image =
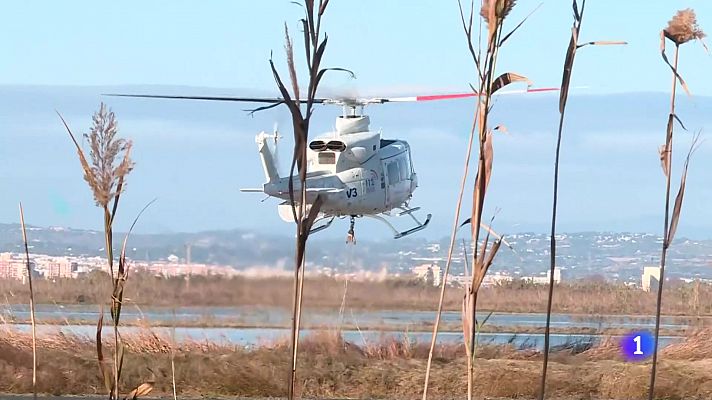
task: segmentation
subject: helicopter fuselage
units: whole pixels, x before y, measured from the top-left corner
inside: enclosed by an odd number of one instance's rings
[[[407,142],[398,140],[390,141],[382,140],[387,144],[375,154],[360,165],[346,168],[338,171],[318,170],[308,172],[306,181],[307,193],[307,203],[313,202],[320,193],[323,198],[321,212],[328,215],[343,216],[385,213],[402,205],[410,199],[417,185],[417,176],[413,170],[410,158],[410,149]],[[285,177],[273,182],[265,183],[263,189],[266,194],[288,201],[290,200],[289,189],[289,177]],[[310,157],[310,166],[314,161],[321,167],[320,161],[330,162],[333,153],[327,151]],[[294,192],[298,203],[301,189],[299,180],[296,176],[293,180]]]

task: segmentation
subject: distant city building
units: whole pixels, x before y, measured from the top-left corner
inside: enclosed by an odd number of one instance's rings
[[[80,257],[71,256],[57,257],[39,254],[30,254],[30,266],[33,274],[47,279],[70,278],[75,278],[93,271],[100,271],[109,272],[106,259],[99,257]],[[179,262],[174,255],[167,261],[145,262],[134,262],[129,260],[131,267],[136,270],[143,270],[154,274],[168,277],[186,275],[200,275],[204,276],[215,275],[237,275],[238,271],[229,266],[202,264]],[[16,279],[25,281],[27,274],[25,255],[16,253],[0,253],[0,279]],[[383,271],[376,274],[383,275]]]
[[[472,279],[472,277],[470,276],[460,275],[457,275],[453,276],[449,276],[448,279],[448,284],[451,286],[455,286],[464,287],[470,284]]]
[[[512,282],[514,278],[508,274],[504,274],[500,272],[495,273],[486,275],[482,282],[482,286],[491,286],[507,284]]]
[[[48,261],[43,269],[45,270],[45,278],[71,278],[77,269],[77,263],[72,261],[65,257],[57,258]]]
[[[145,262],[136,262],[132,263],[132,267],[138,270],[142,270],[158,275],[166,277],[185,276],[192,276],[233,275],[237,272],[230,267],[195,263],[188,264],[175,260],[176,257],[169,257],[169,261]]]
[[[0,253],[0,278],[21,280],[24,283],[28,277],[26,261],[24,255],[12,253]],[[35,269],[35,265],[33,261],[30,261],[30,266],[34,276]]]
[[[644,291],[648,292],[652,291],[656,292],[659,284],[660,274],[660,266],[647,266],[643,268],[642,280],[641,285]]]
[[[523,276],[519,278],[526,282],[534,284],[549,284],[551,273],[549,269],[546,273],[546,276]],[[554,274],[554,283],[557,284],[561,283],[561,268],[556,268]]]
[[[432,243],[427,245],[426,250],[430,251],[428,252],[436,253],[440,252],[441,246],[440,248],[440,244],[436,243]]]

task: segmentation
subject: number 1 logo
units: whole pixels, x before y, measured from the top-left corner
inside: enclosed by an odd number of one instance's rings
[[[632,340],[636,343],[636,349],[633,354],[636,355],[642,355],[644,354],[642,350],[641,349],[641,336],[639,335]]]
[[[620,339],[621,350],[623,354],[628,361],[641,361],[646,359],[651,356],[652,356],[654,348],[654,337],[650,332],[644,331],[639,331],[635,332],[631,332]]]

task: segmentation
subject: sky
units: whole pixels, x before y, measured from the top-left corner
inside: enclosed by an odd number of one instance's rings
[[[291,229],[277,217],[274,201],[260,202],[260,195],[239,193],[238,187],[258,187],[263,178],[252,136],[260,130],[271,130],[275,121],[287,132],[289,120],[285,110],[275,109],[250,118],[233,104],[107,99],[99,94],[114,91],[204,94],[277,94],[267,60],[271,51],[283,71],[284,22],[296,34],[302,9],[286,0],[253,2],[125,1],[120,3],[15,1],[4,3],[6,10],[0,17],[0,47],[9,55],[0,66],[0,189],[0,222],[16,222],[16,201],[24,201],[29,223],[100,229],[101,218],[79,173],[75,153],[54,112],[61,111],[76,132],[85,132],[98,102],[107,100],[119,117],[121,133],[133,138],[136,164],[124,199],[125,215],[116,224],[124,228],[148,200],[159,198],[137,227],[141,232],[169,232],[240,228],[290,234]],[[678,8],[694,7],[701,27],[712,26],[712,4],[706,1],[588,1],[581,40],[626,40],[628,46],[584,48],[577,55],[563,157],[560,227],[566,231],[604,230],[657,232],[661,217],[663,182],[656,151],[663,138],[671,73],[659,56],[659,32]],[[357,95],[427,94],[465,91],[474,79],[456,1],[330,1],[323,28],[330,37],[323,65],[350,68],[357,78],[334,72],[323,81],[321,93]],[[497,225],[506,232],[546,231],[550,214],[552,164],[557,117],[556,96],[534,95],[499,99],[494,117],[509,128],[510,134],[497,137],[495,169],[486,215],[497,213]],[[374,129],[383,128],[385,136],[409,140],[420,182],[413,202],[433,214],[433,223],[422,235],[438,239],[448,234],[473,107],[471,100],[411,105],[392,105],[368,108]],[[501,51],[500,70],[524,74],[537,86],[558,86],[572,20],[569,1],[545,1]],[[680,70],[696,97],[680,97],[680,114],[692,131],[710,126],[712,83],[707,77],[712,59],[697,42],[683,47]],[[710,238],[712,186],[703,171],[712,169],[710,144],[704,141],[692,165],[680,234]],[[314,118],[314,134],[329,130],[339,110],[319,107]],[[540,3],[519,0],[507,23],[511,28]],[[373,237],[387,237],[388,232],[376,222],[362,222],[361,231]],[[346,221],[326,232],[336,237],[346,233]],[[681,132],[678,149],[687,148],[692,135]],[[288,133],[282,147],[290,147]]]
[[[4,11],[0,17],[0,47],[8,57],[0,66],[0,84],[94,85],[133,84],[181,85],[274,90],[274,84],[267,62],[272,51],[278,61],[283,59],[284,23],[296,34],[302,9],[286,0],[246,1],[128,1],[99,3],[79,0],[70,2],[13,0],[3,2]],[[343,74],[332,75],[322,86],[339,90],[361,90],[466,89],[473,78],[473,65],[468,55],[456,0],[388,0],[334,1],[328,7],[323,29],[329,36],[329,44],[323,65],[347,67],[355,72],[357,80],[351,81]],[[669,91],[669,83],[659,77],[666,72],[659,55],[659,33],[677,9],[689,7],[696,9],[701,27],[712,26],[712,3],[705,0],[598,0],[588,1],[581,34],[581,40],[624,40],[630,43],[627,47],[587,49],[579,55],[574,82],[593,92]],[[564,0],[550,0],[543,2],[501,53],[500,68],[526,75],[537,85],[550,86],[560,83],[560,73],[572,21],[571,2]],[[712,81],[703,78],[709,69],[709,58],[698,44],[685,45],[683,72],[698,94],[712,94]],[[506,24],[511,27],[537,7],[541,2],[520,0]]]

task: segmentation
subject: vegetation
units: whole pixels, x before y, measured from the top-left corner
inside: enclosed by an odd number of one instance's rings
[[[292,281],[286,278],[205,277],[192,275],[189,286],[183,277],[166,278],[135,271],[132,275],[132,284],[125,288],[125,305],[134,304],[141,306],[169,307],[192,306],[266,306],[292,308],[292,299],[289,293]],[[656,294],[614,283],[581,281],[557,284],[552,307],[552,312],[594,315],[618,314],[631,315],[651,315],[655,313]],[[394,279],[381,282],[349,281],[346,308],[371,310],[384,309],[417,310],[437,310],[439,289],[415,280]],[[38,304],[102,304],[106,291],[111,290],[111,283],[106,273],[97,271],[76,279],[33,280],[35,301]],[[480,309],[486,311],[511,312],[544,312],[546,308],[547,286],[521,283],[512,283],[504,285],[481,287]],[[662,313],[666,315],[693,316],[712,316],[712,285],[698,282],[687,283],[669,281],[663,296]],[[344,280],[325,277],[307,277],[305,284],[304,306],[338,310],[343,300]],[[26,304],[26,286],[14,279],[0,280],[0,292],[7,294],[2,300],[12,304]],[[455,291],[447,292],[443,302],[443,310],[461,311],[462,294]]]
[[[118,125],[114,113],[108,110],[104,103],[101,103],[99,109],[93,116],[93,124],[89,133],[84,135],[90,145],[90,163],[65,120],[60,117],[77,151],[84,178],[92,192],[96,205],[103,210],[105,249],[112,286],[110,292],[110,313],[113,325],[114,340],[113,353],[113,369],[109,375],[103,353],[102,331],[103,323],[103,312],[101,313],[97,324],[96,347],[97,357],[104,384],[111,400],[119,399],[121,373],[124,365],[124,351],[119,328],[121,310],[124,303],[124,290],[129,270],[126,259],[125,250],[128,237],[138,218],[134,222],[126,235],[118,261],[118,268],[114,268],[114,254],[113,225],[126,178],[133,168],[133,163],[130,157],[132,141],[117,137]],[[131,392],[128,397],[132,398],[149,393],[152,389],[150,383],[143,383]]]
[[[20,202],[19,207],[23,242],[25,254],[25,263],[27,274],[29,293],[29,298],[30,314],[32,330],[31,332],[32,338],[32,385],[33,399],[37,397],[36,385],[37,379],[37,363],[36,340],[35,306],[34,301],[34,294],[32,280],[32,269],[30,261],[29,251],[24,216],[24,211],[21,203]]]
[[[177,394],[182,397],[226,396],[249,397],[281,397],[287,395],[287,375],[290,357],[289,341],[272,343],[253,349],[202,342],[184,342],[171,347],[171,341],[147,331],[139,335],[124,337],[126,363],[123,374],[126,384],[137,385],[150,376],[147,366],[155,373],[154,395],[170,396],[172,392],[170,355],[174,351]],[[332,332],[322,332],[301,340],[299,362],[303,372],[296,386],[297,395],[312,398],[389,398],[414,399],[419,397],[423,369],[429,350],[428,344],[388,339],[362,346],[347,342]],[[621,361],[617,345],[609,341],[577,355],[567,350],[552,353],[549,390],[550,398],[563,399],[595,398],[640,399],[645,398],[645,384],[650,363],[629,363]],[[94,346],[91,340],[72,336],[51,336],[38,339],[43,356],[38,372],[38,392],[52,394],[96,394],[102,391],[96,384],[100,377],[95,369]],[[475,370],[478,377],[473,386],[474,396],[490,398],[534,398],[537,394],[542,354],[534,350],[504,346],[480,346]],[[660,380],[657,395],[665,398],[703,399],[712,397],[712,353],[707,345],[712,337],[711,331],[702,331],[682,342],[662,350],[660,368],[667,379]],[[11,333],[0,336],[0,393],[25,393],[31,391],[31,341],[28,335]],[[461,396],[462,369],[466,366],[463,344],[436,347],[431,378],[430,396],[434,398],[453,398]]]
[[[308,84],[305,100],[301,95],[294,59],[292,40],[285,23],[285,49],[292,90],[290,94],[272,60],[270,60],[270,67],[281,95],[292,117],[294,138],[294,146],[289,178],[289,194],[293,217],[296,225],[296,236],[293,296],[292,337],[292,365],[289,376],[290,385],[287,399],[293,400],[296,375],[301,308],[304,284],[305,255],[307,243],[312,227],[318,216],[324,199],[319,194],[307,205],[307,148],[310,123],[318,87],[323,75],[330,70],[344,70],[339,68],[321,68],[321,61],[326,48],[327,37],[321,38],[321,21],[330,0],[320,0],[316,5],[314,0],[304,0],[304,18],[300,20],[302,26],[308,74]],[[298,171],[299,189],[297,194],[294,181],[295,169]]]
[[[475,378],[474,360],[477,329],[479,325],[476,315],[479,290],[489,268],[492,264],[503,239],[486,226],[487,234],[481,244],[480,237],[484,205],[493,165],[493,134],[500,126],[493,127],[489,126],[489,117],[492,105],[491,96],[504,87],[514,82],[528,81],[526,77],[513,73],[505,73],[498,76],[496,67],[499,54],[503,45],[522,24],[517,25],[509,33],[504,33],[504,21],[515,5],[516,0],[483,0],[480,9],[479,34],[475,37],[473,33],[473,22],[475,10],[475,2],[470,3],[469,18],[466,19],[462,4],[458,1],[463,29],[466,37],[469,50],[477,71],[477,89],[473,88],[478,96],[464,162],[464,170],[460,186],[460,190],[455,209],[455,219],[451,233],[448,253],[431,344],[431,350],[426,369],[422,399],[427,400],[433,350],[435,346],[446,289],[446,284],[459,223],[460,210],[468,173],[471,154],[476,134],[478,146],[478,161],[474,185],[471,215],[466,222],[470,223],[472,241],[475,245],[472,261],[471,283],[465,286],[461,309],[465,348],[467,355],[468,387],[467,392],[469,400],[473,399],[473,386]],[[483,54],[483,24],[486,28]],[[496,238],[490,246],[490,233]]]
[[[295,142],[289,181],[290,201],[296,228],[294,280],[209,277],[163,278],[140,272],[131,287],[126,285],[130,269],[125,254],[127,240],[142,211],[137,216],[123,241],[118,259],[114,254],[113,226],[127,177],[133,168],[130,140],[119,138],[116,116],[102,103],[94,115],[91,131],[84,135],[90,148],[89,158],[60,114],[63,123],[76,148],[84,179],[102,213],[108,273],[94,272],[78,279],[33,280],[22,207],[20,215],[29,282],[31,336],[8,329],[0,338],[0,392],[19,393],[84,394],[107,393],[110,400],[118,400],[124,383],[135,387],[125,398],[135,399],[156,389],[157,394],[213,396],[278,397],[416,398],[460,396],[464,367],[467,377],[467,397],[544,397],[546,387],[554,397],[653,399],[656,395],[668,398],[712,398],[712,330],[699,328],[682,342],[658,351],[661,314],[712,316],[712,285],[676,283],[663,290],[667,252],[675,234],[681,212],[689,163],[700,136],[695,134],[685,160],[677,195],[671,209],[672,142],[675,122],[682,123],[675,111],[677,83],[690,93],[678,71],[680,45],[704,36],[691,9],[679,11],[661,33],[661,56],[671,70],[673,80],[665,143],[658,151],[666,181],[664,227],[658,292],[653,294],[618,285],[592,282],[563,284],[554,289],[559,161],[565,109],[576,50],[582,46],[622,42],[578,42],[585,3],[573,0],[574,23],[565,61],[559,105],[560,117],[555,155],[549,287],[520,283],[483,287],[482,283],[504,240],[482,221],[486,195],[493,166],[493,135],[501,127],[490,124],[491,96],[513,82],[529,82],[526,77],[510,72],[497,75],[497,62],[502,47],[524,21],[505,34],[504,23],[517,0],[482,0],[478,36],[473,35],[474,1],[467,19],[460,3],[461,21],[477,72],[476,103],[442,286],[438,289],[418,281],[399,279],[376,282],[347,282],[342,293],[340,280],[325,277],[305,278],[305,254],[309,235],[324,199],[319,195],[307,201],[307,148],[309,129],[319,83],[326,71],[345,69],[320,67],[328,39],[321,32],[321,22],[329,0],[304,0],[303,35],[308,78],[305,98],[301,96],[291,38],[285,24],[285,46],[291,93],[271,59],[270,66],[283,101],[254,111],[285,103],[292,117]],[[129,304],[176,308],[182,306],[261,306],[292,307],[291,334],[287,340],[251,348],[207,342],[181,341],[160,337],[148,327],[136,335],[120,335],[121,310]],[[302,307],[337,309],[342,317],[346,308],[437,310],[431,344],[384,337],[380,342],[358,345],[344,340],[339,329],[315,333],[299,344]],[[656,313],[655,346],[651,362],[625,363],[616,340],[608,339],[579,351],[576,345],[550,353],[549,333],[552,312],[592,315]],[[544,351],[510,345],[486,345],[475,351],[476,338],[486,320],[477,320],[478,310],[507,312],[546,312]],[[93,304],[101,306],[95,338],[61,335],[37,337],[35,327],[35,311],[36,303]],[[458,229],[470,222],[473,249],[470,279],[460,294],[447,293],[447,279]],[[459,310],[462,314],[463,344],[436,345],[442,310]],[[465,224],[458,223],[475,136],[479,147],[471,214]],[[24,282],[0,281],[7,303],[26,303]],[[114,342],[103,343],[103,306],[108,299]],[[670,63],[665,52],[665,40],[675,43],[674,61]],[[112,351],[111,371],[103,353]],[[299,366],[309,366],[297,380]],[[658,369],[665,377],[655,385]],[[38,363],[37,348],[42,349],[42,364]],[[647,392],[644,383],[650,365]],[[481,226],[488,232],[481,241]],[[502,328],[491,326],[483,329],[494,331]]]
[[[678,72],[679,51],[681,45],[693,40],[701,40],[705,35],[697,24],[695,12],[691,9],[680,10],[668,23],[668,25],[661,33],[661,50],[662,58],[672,71],[672,87],[670,112],[668,116],[665,143],[659,150],[662,169],[666,179],[664,226],[657,303],[654,347],[648,399],[652,400],[654,396],[658,353],[658,343],[660,324],[660,315],[662,311],[662,301],[667,251],[674,237],[681,212],[686,183],[686,179],[690,158],[695,148],[699,135],[694,137],[686,158],[680,184],[671,215],[670,209],[671,180],[673,137],[675,119],[682,125],[680,118],[675,113],[676,90],[678,81],[689,95],[689,91],[686,84]],[[671,40],[675,45],[675,52],[673,65],[669,62],[665,51],[665,39]]]
[[[547,316],[545,328],[544,356],[540,389],[539,399],[543,400],[545,396],[548,361],[550,342],[549,338],[553,297],[556,262],[556,232],[559,174],[559,168],[561,145],[565,113],[575,57],[578,49],[584,46],[593,45],[625,44],[625,42],[591,42],[579,44],[579,36],[585,8],[586,1],[582,0],[580,9],[577,0],[573,0],[572,4],[574,17],[571,36],[565,57],[559,101],[559,110],[560,116],[558,128],[554,167],[553,193],[550,244],[549,290],[547,301]]]

